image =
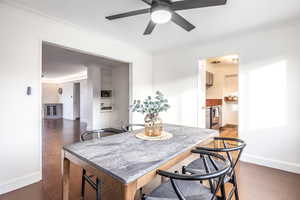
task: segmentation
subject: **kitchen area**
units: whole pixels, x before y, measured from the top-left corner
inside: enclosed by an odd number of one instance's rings
[[[218,130],[221,130],[225,128],[233,128],[237,130],[238,126],[238,72],[239,60],[237,56],[231,55],[232,56],[227,56],[212,58],[206,60],[206,121],[206,128]]]

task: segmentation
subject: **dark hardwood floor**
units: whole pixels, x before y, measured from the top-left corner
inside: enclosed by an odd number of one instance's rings
[[[60,161],[61,157],[61,149],[63,145],[79,141],[80,132],[84,131],[86,127],[78,121],[60,120],[44,120],[43,137],[43,181],[20,189],[0,196],[0,200],[61,200],[61,165]],[[239,188],[241,200],[264,200],[268,199],[273,200],[300,200],[300,175],[290,173],[274,169],[241,162],[237,168]],[[71,183],[70,188],[72,200],[79,200],[81,179],[81,170],[78,166],[71,165]],[[86,196],[86,200],[95,200],[95,192],[89,187],[87,187]],[[234,129],[227,129],[220,134],[223,136],[233,136],[236,134]],[[146,192],[152,189],[159,183],[159,181],[155,181],[145,188]],[[188,162],[189,160],[183,161]]]

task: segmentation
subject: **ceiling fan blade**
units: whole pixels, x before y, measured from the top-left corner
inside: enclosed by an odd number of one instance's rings
[[[187,31],[190,31],[196,27],[193,25],[181,16],[175,12],[172,12],[172,18],[171,20],[178,25]]]
[[[110,16],[106,17],[106,19],[111,20],[122,18],[127,17],[138,15],[148,13],[152,10],[149,7],[148,9],[144,9],[133,11],[128,12],[120,14]]]
[[[146,31],[145,29],[144,35],[148,35],[151,34],[156,25],[151,19],[147,26]]]
[[[143,2],[149,5],[152,5],[152,0],[142,0]]]
[[[182,10],[198,8],[205,7],[216,6],[221,5],[225,5],[227,1],[228,0],[183,0],[185,1],[181,1],[173,2],[171,6],[172,10]]]

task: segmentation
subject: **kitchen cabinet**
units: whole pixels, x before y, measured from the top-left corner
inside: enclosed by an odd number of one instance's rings
[[[62,106],[64,105],[60,104],[56,104],[56,103],[54,104],[44,104],[43,108],[44,110],[44,119],[58,119],[62,118]]]
[[[209,86],[213,86],[214,80],[214,74],[210,72],[206,71],[206,86],[211,87]]]

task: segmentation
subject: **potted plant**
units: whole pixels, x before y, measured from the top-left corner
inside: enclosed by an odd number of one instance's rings
[[[168,103],[168,101],[161,92],[157,91],[154,97],[150,96],[147,97],[143,102],[140,100],[134,100],[133,104],[131,107],[132,112],[138,112],[146,115],[144,119],[145,123],[145,135],[153,137],[162,135],[161,134],[163,129],[163,126],[161,118],[159,117],[159,113],[162,112],[166,111],[171,107]]]

